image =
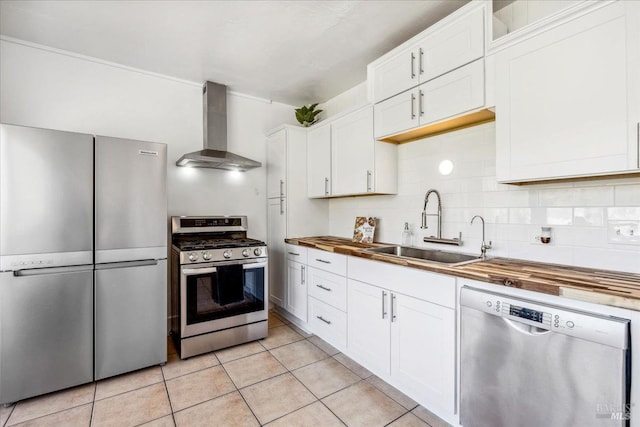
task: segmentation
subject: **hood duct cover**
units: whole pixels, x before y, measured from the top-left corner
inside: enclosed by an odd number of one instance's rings
[[[261,166],[261,163],[232,153],[227,151],[227,109],[226,98],[227,86],[207,81],[203,87],[203,125],[204,149],[183,155],[176,163],[177,166],[199,167],[239,171],[245,171]]]

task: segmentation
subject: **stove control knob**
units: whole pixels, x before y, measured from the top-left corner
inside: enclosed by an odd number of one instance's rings
[[[205,260],[210,260],[211,258],[212,257],[210,252],[203,252],[202,254],[202,258]]]
[[[256,248],[254,251],[255,256],[260,256],[262,253],[262,249],[260,248]]]
[[[242,255],[245,257],[249,257],[250,255],[250,251],[248,249],[244,249],[242,252]]]
[[[198,260],[198,254],[193,252],[189,254],[188,257],[191,262],[194,262]]]
[[[232,251],[230,250],[226,250],[223,252],[223,256],[226,260],[227,259],[231,258],[232,254]]]

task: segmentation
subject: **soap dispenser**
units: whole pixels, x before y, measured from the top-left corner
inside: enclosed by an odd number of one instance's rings
[[[409,226],[408,222],[405,222],[404,227],[404,229],[402,235],[402,245],[405,246],[411,246],[412,244],[412,234],[409,228]]]

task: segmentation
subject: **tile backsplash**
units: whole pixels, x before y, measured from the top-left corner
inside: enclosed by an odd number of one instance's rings
[[[413,233],[413,245],[473,253],[479,253],[482,237],[481,224],[477,221],[471,226],[470,221],[474,215],[482,215],[486,222],[486,241],[492,241],[493,248],[487,251],[489,255],[640,273],[640,177],[515,185],[498,184],[495,179],[495,124],[491,123],[404,144],[398,146],[398,195],[342,198],[330,200],[330,234],[351,238],[355,216],[376,216],[379,220],[375,240],[400,244],[405,221],[409,223]],[[432,188],[437,189],[442,197],[442,237],[456,237],[462,232],[463,246],[458,246],[422,243],[422,237],[437,234],[437,217],[429,216],[426,230],[419,229],[425,193]],[[451,160],[455,167],[449,175],[441,175],[437,167],[444,160]],[[540,243],[541,226],[550,226],[552,238],[549,244]],[[431,195],[426,212],[436,213],[436,198]]]

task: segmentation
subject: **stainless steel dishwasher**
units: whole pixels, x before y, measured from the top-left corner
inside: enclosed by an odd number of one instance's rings
[[[460,297],[461,311],[461,399],[460,404],[461,424],[465,427],[536,426],[628,426],[629,411],[630,375],[629,320],[584,312],[463,286]]]

